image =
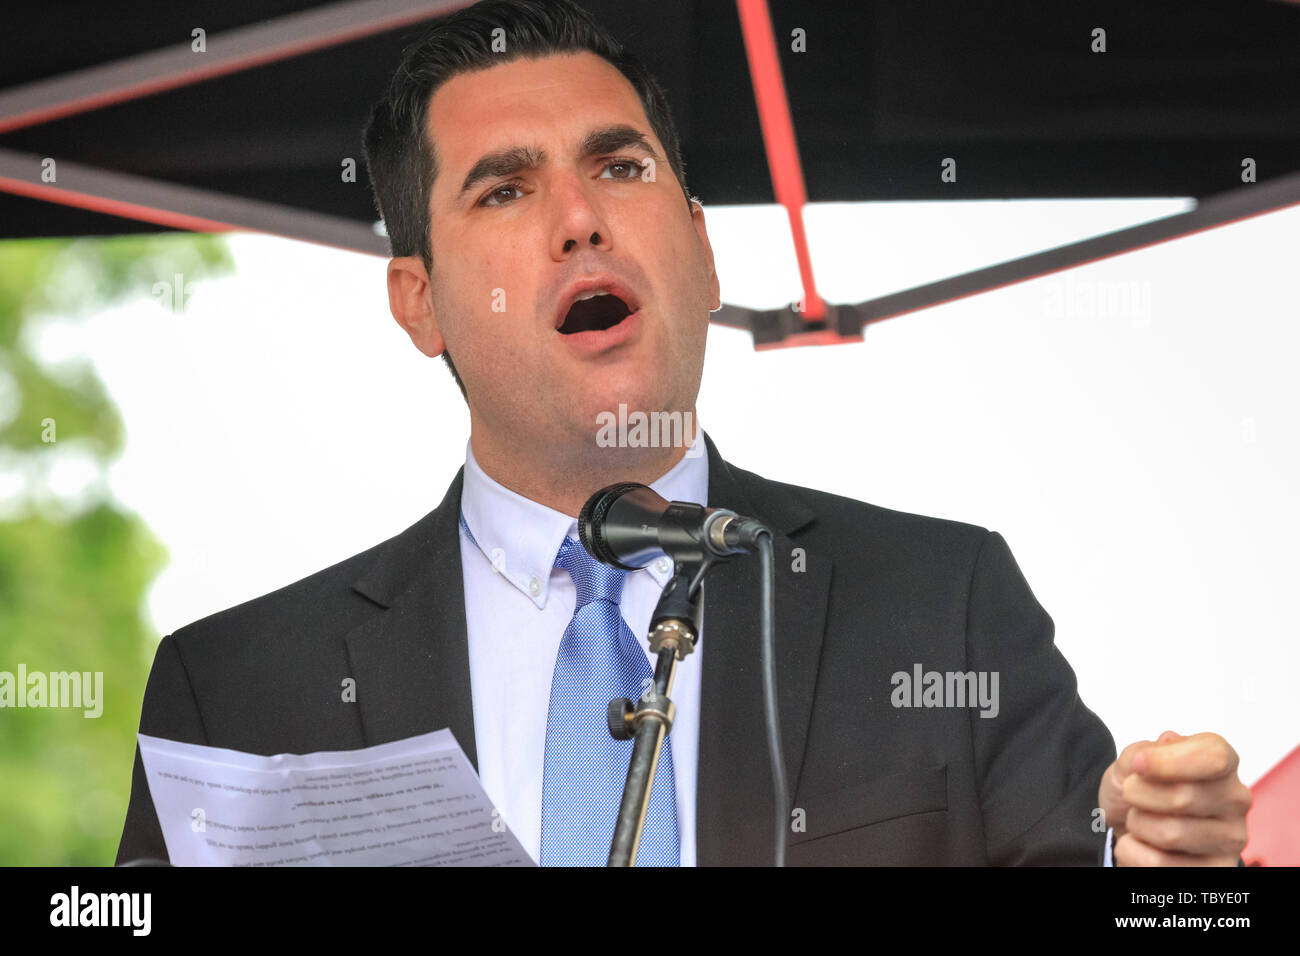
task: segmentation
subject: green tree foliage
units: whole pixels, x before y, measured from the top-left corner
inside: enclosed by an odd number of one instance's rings
[[[140,704],[149,667],[158,639],[143,610],[148,587],[166,562],[165,550],[139,517],[124,510],[107,492],[106,469],[121,452],[125,433],[120,416],[90,364],[46,366],[34,344],[44,323],[74,321],[130,300],[154,295],[155,285],[183,274],[187,282],[233,271],[233,264],[223,239],[190,233],[103,238],[0,241],[0,552],[0,669],[16,675],[20,662],[30,672],[103,672],[103,715],[90,719],[78,708],[0,708],[0,865],[107,865],[113,862],[126,808]],[[58,456],[72,453],[92,462],[96,475],[88,494],[67,502],[51,492],[48,475]]]

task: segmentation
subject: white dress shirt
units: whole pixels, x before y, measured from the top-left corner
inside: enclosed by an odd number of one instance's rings
[[[552,678],[560,642],[575,612],[576,590],[568,571],[553,566],[564,537],[578,538],[576,519],[506,489],[480,468],[467,441],[461,509],[474,540],[460,533],[475,739],[479,776],[486,793],[532,859],[540,860],[544,751]],[[704,645],[703,627],[695,651],[678,664],[671,695],[677,709],[671,740],[682,867],[696,863],[695,821],[701,663]],[[624,619],[641,643],[653,670],[655,662],[647,640],[649,620],[671,573],[672,564],[665,556],[643,569],[628,573],[620,607]],[[694,441],[682,460],[650,486],[665,499],[707,504],[709,465],[701,430],[697,427]]]

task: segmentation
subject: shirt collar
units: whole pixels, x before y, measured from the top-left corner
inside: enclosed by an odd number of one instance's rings
[[[471,443],[467,440],[461,510],[475,544],[492,566],[540,608],[545,606],[554,562],[565,536],[578,540],[577,519],[524,497],[500,484],[484,472],[473,455]],[[649,486],[666,499],[707,505],[709,465],[702,429],[697,427],[694,441],[680,461]],[[673,567],[666,556],[631,574],[648,573],[661,588],[667,584]]]

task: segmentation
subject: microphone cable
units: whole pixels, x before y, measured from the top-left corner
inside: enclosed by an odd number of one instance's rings
[[[766,730],[771,763],[775,803],[775,867],[784,867],[787,846],[788,822],[787,817],[788,789],[777,708],[774,621],[775,567],[771,532],[764,528],[757,533],[761,571],[761,638],[760,649]]]

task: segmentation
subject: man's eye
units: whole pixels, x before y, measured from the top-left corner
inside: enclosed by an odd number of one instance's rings
[[[608,178],[629,180],[640,178],[645,169],[644,165],[633,160],[627,159],[618,159],[609,161],[605,165],[604,170],[608,171],[617,167],[625,167],[633,171],[631,175],[606,177],[603,174],[601,178]]]
[[[632,159],[615,159],[605,163],[601,178],[606,178],[630,181],[641,178],[647,166]],[[496,187],[488,192],[479,203],[480,206],[502,206],[514,200],[507,198],[505,202],[495,200],[503,193],[510,191],[519,192],[522,184],[515,182],[509,182]],[[605,176],[604,173],[622,166],[630,174],[624,175]]]
[[[502,205],[506,203],[494,202],[488,201],[505,191],[510,190],[518,192],[521,185],[515,182],[509,182],[501,185],[493,189],[483,197],[479,204],[483,206]]]

